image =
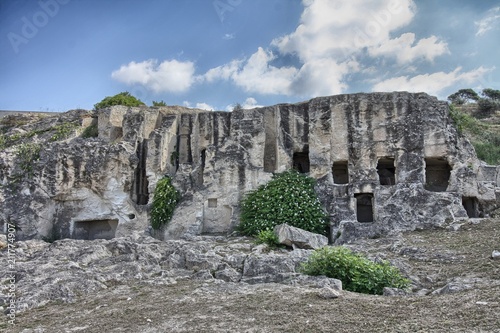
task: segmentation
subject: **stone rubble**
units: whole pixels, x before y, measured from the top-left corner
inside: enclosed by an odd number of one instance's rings
[[[165,285],[176,284],[178,280],[189,279],[197,281],[212,281],[217,280],[223,283],[237,283],[242,285],[278,283],[312,289],[328,288],[341,291],[342,285],[339,280],[322,277],[303,276],[298,272],[300,264],[306,260],[311,251],[304,250],[292,251],[282,250],[264,253],[249,238],[229,238],[224,240],[214,237],[199,237],[195,242],[182,240],[160,241],[149,236],[134,234],[133,235],[109,240],[94,240],[90,241],[66,239],[56,241],[52,243],[36,240],[21,241],[16,243],[16,285],[18,310],[22,311],[27,309],[44,305],[51,301],[74,302],[80,295],[92,293],[118,285],[126,284],[133,281],[153,285]],[[3,289],[0,294],[0,306],[4,306],[9,301]],[[0,280],[4,280],[9,272],[3,269],[0,273]],[[0,251],[0,258],[6,260],[7,251]]]

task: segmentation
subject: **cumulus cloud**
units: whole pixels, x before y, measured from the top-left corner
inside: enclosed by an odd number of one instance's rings
[[[430,74],[422,74],[411,77],[407,76],[401,76],[388,79],[378,83],[373,86],[373,91],[398,91],[421,92],[426,92],[433,95],[438,95],[443,90],[458,83],[465,84],[471,84],[480,81],[485,74],[493,69],[481,67],[467,72],[463,72],[461,67],[458,67],[454,70],[450,72],[438,72]]]
[[[214,109],[214,107],[206,103],[196,103],[196,108],[209,111],[213,111]]]
[[[252,97],[247,97],[244,102],[240,104],[243,109],[250,109],[262,107],[264,106],[259,104],[258,103],[256,99]],[[232,111],[236,105],[237,104],[230,104],[226,106],[226,111]]]
[[[195,104],[194,108],[210,111],[213,111],[215,108],[212,106],[206,103],[202,102],[199,102]],[[185,107],[189,107],[190,108],[194,106],[188,101],[184,101],[183,104]]]
[[[344,58],[349,55],[360,51],[366,47],[376,46],[389,41],[389,33],[410,23],[415,14],[415,7],[412,0],[386,0],[369,2],[362,0],[345,1],[341,0],[309,0],[304,2],[305,8],[301,16],[301,23],[293,33],[276,39],[272,43],[284,54],[296,54],[305,62],[311,59],[324,58]]]
[[[491,30],[496,26],[498,26],[498,24],[500,17],[500,6],[493,8],[489,10],[484,18],[479,21],[475,22],[475,24],[477,28],[476,36],[481,36],[483,35],[490,30]]]
[[[293,67],[276,67],[270,64],[277,57],[271,52],[259,47],[257,51],[249,57],[247,61],[238,60],[234,60],[228,64],[211,69],[204,75],[204,79],[209,82],[220,79],[227,80],[231,80],[237,85],[245,90],[244,91],[265,94],[290,94],[290,86],[298,70]]]
[[[209,70],[203,76],[203,80],[210,82],[217,80],[229,80],[249,93],[294,95],[304,97],[342,93],[348,90],[348,76],[354,73],[365,71],[364,65],[359,59],[363,57],[395,59],[398,64],[409,65],[416,60],[432,61],[438,56],[449,53],[447,43],[433,36],[417,40],[414,33],[403,33],[399,37],[391,38],[393,32],[409,24],[413,19],[417,8],[412,0],[382,0],[375,2],[367,2],[363,0],[303,0],[304,9],[298,26],[292,33],[274,39],[268,49],[261,47],[247,59],[239,59]],[[290,54],[299,60],[292,66],[274,66],[275,58]]]
[[[450,52],[449,51],[446,42],[439,41],[437,37],[433,36],[421,39],[415,44],[415,33],[406,33],[395,39],[391,39],[379,45],[369,48],[370,55],[375,56],[382,56],[395,57],[400,64],[410,63],[417,59],[421,58],[431,62],[437,57]]]
[[[183,92],[188,90],[195,81],[194,75],[195,69],[194,63],[189,61],[183,62],[175,60],[166,60],[160,63],[155,58],[141,62],[135,62],[133,61],[126,65],[122,65],[119,69],[112,72],[112,78],[120,82],[130,85],[139,84],[155,92]]]

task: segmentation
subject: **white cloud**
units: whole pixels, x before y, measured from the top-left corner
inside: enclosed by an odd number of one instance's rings
[[[250,109],[262,107],[264,106],[259,104],[258,103],[256,99],[252,97],[248,97],[244,102],[240,104],[243,109]],[[237,104],[230,104],[226,106],[225,110],[230,112],[233,111],[233,110],[236,105]]]
[[[175,60],[166,60],[160,63],[155,58],[141,62],[135,62],[133,61],[126,65],[122,65],[119,69],[112,72],[112,78],[128,85],[140,84],[155,92],[183,92],[189,89],[194,82],[194,74],[195,70],[194,63],[189,61],[183,62]]]
[[[270,64],[276,57],[272,52],[264,50],[261,46],[254,54],[252,54],[247,61],[235,60],[225,65],[210,69],[203,77],[206,81],[211,82],[219,79],[226,80],[231,80],[237,85],[245,90],[244,91],[265,94],[290,94],[290,85],[298,71],[295,67],[275,67]]]
[[[239,69],[243,62],[242,60],[234,60],[229,63],[218,67],[213,68],[209,70],[203,75],[203,79],[210,83],[216,80],[227,80],[231,78]]]
[[[256,99],[252,97],[248,97],[241,106],[245,109],[250,109],[255,108],[262,107],[262,105],[259,105]]]
[[[434,35],[428,38],[420,39],[414,46],[415,40],[415,33],[406,33],[397,38],[388,40],[381,44],[369,48],[369,54],[373,56],[381,56],[396,57],[399,64],[410,63],[419,58],[423,58],[429,61],[433,61],[437,57],[450,52],[449,51],[446,42],[440,41]]]
[[[437,57],[449,52],[447,43],[434,36],[416,40],[415,34],[410,32],[401,34],[398,38],[390,38],[393,32],[409,24],[415,16],[416,8],[413,0],[380,0],[376,2],[368,2],[364,0],[303,0],[304,9],[301,16],[300,23],[294,32],[273,40],[270,45],[276,52],[261,47],[247,59],[239,59],[209,70],[201,77],[201,81],[212,82],[216,80],[229,80],[249,93],[270,94],[281,94],[305,97],[343,93],[349,88],[347,81],[349,75],[357,72],[366,73],[376,73],[377,67],[372,66],[365,68],[359,59],[366,56],[394,59],[401,65],[413,69],[412,62],[422,59],[431,62]],[[278,57],[289,54],[296,56],[300,62],[294,66],[275,66],[274,62]],[[386,59],[381,59],[380,63],[384,63]]]
[[[293,91],[296,95],[303,96],[315,96],[337,94],[341,93],[347,88],[347,84],[343,82],[343,78],[350,70],[355,71],[357,70],[357,62],[351,62],[337,63],[334,59],[324,58],[307,61],[301,68],[293,84]]]
[[[432,95],[438,95],[443,90],[458,83],[463,84],[472,84],[480,81],[484,74],[492,70],[481,66],[477,69],[466,72],[462,72],[462,67],[457,67],[454,71],[447,73],[443,72],[439,72],[428,74],[417,75],[412,77],[402,76],[388,79],[378,83],[373,86],[373,91],[398,91],[421,92],[425,92]]]
[[[200,103],[196,103],[194,107],[195,108],[210,111],[212,111],[216,108],[206,103],[202,102]],[[186,107],[191,108],[193,107],[191,103],[188,101],[184,101],[183,104]]]
[[[301,17],[301,23],[293,33],[274,40],[273,45],[277,46],[282,53],[296,54],[305,62],[311,59],[324,58],[345,58],[349,55],[360,51],[366,47],[376,46],[388,41],[390,32],[409,24],[415,15],[415,7],[412,0],[385,0],[368,2],[363,0],[354,0],[350,1],[340,0],[310,0],[303,1],[305,8]]]
[[[209,111],[213,111],[214,109],[214,107],[206,103],[196,103],[196,108]]]
[[[479,21],[475,22],[475,24],[477,28],[476,36],[480,36],[484,35],[487,31],[491,30],[496,26],[494,25],[498,25],[498,21],[500,18],[500,6],[492,8],[488,11],[486,17]]]
[[[349,88],[346,79],[349,74],[365,70],[356,58],[368,49],[371,57],[380,56],[395,58],[400,63],[410,63],[417,59],[433,60],[437,57],[448,52],[447,44],[434,36],[418,40],[413,33],[402,34],[399,38],[391,39],[389,34],[412,22],[416,9],[412,0],[382,0],[375,3],[362,0],[303,0],[304,10],[301,16],[300,24],[293,33],[272,40],[271,47],[277,49],[276,54],[261,47],[247,59],[230,61],[230,63],[208,70],[202,78],[209,83],[215,80],[230,80],[249,93],[294,95],[306,97],[343,93]],[[290,54],[297,56],[300,62],[298,67],[289,66],[277,67],[272,63],[279,56]]]
[[[297,72],[297,69],[293,67],[283,67],[279,68],[268,64],[276,58],[272,53],[264,50],[263,48],[259,47],[256,53],[252,55],[241,69],[233,74],[232,78],[236,84],[244,89],[245,91],[266,94],[290,94],[290,84]]]

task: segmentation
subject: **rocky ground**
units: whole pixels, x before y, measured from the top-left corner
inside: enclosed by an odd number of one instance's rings
[[[391,296],[376,296],[339,291],[336,279],[308,278],[296,273],[299,265],[311,252],[304,250],[282,250],[270,251],[244,238],[201,237],[193,241],[179,241],[161,242],[145,236],[93,241],[60,240],[51,244],[39,241],[19,242],[16,258],[18,310],[13,327],[6,316],[0,324],[0,331],[13,332],[294,332],[500,332],[500,259],[492,259],[493,250],[500,251],[500,219],[469,220],[446,229],[417,231],[391,237],[358,241],[348,246],[375,259],[388,259],[412,280],[412,292],[407,295]],[[3,263],[8,258],[4,248],[0,254]],[[8,274],[1,272],[0,276],[4,282]],[[9,301],[5,294],[1,301]]]

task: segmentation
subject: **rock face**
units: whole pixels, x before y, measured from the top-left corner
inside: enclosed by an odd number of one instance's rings
[[[393,232],[440,226],[469,217],[479,217],[500,203],[500,168],[480,163],[470,143],[457,133],[448,114],[447,104],[427,95],[399,92],[329,96],[296,104],[285,104],[232,112],[208,112],[177,107],[145,108],[113,107],[93,112],[79,110],[41,119],[34,124],[3,126],[4,136],[10,144],[0,152],[0,227],[6,229],[9,222],[17,225],[17,239],[43,238],[112,238],[147,229],[152,196],[157,181],[168,174],[183,197],[169,225],[152,234],[161,239],[191,238],[200,234],[229,233],[239,222],[239,201],[245,193],[268,181],[274,172],[281,172],[293,167],[315,178],[320,199],[330,218],[330,241],[342,243],[361,237],[376,237]],[[25,143],[39,144],[37,158],[27,162],[20,147]],[[77,136],[90,125],[98,128],[98,137],[85,139]],[[65,122],[75,126],[69,136],[56,135]]]
[[[324,236],[306,231],[299,228],[293,227],[286,224],[282,224],[274,227],[274,232],[277,234],[279,243],[288,246],[296,248],[309,249],[317,249],[328,245],[328,238]]]

